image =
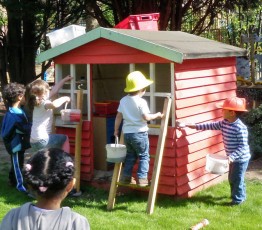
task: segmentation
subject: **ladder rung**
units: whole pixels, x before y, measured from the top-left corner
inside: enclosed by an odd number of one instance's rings
[[[136,184],[126,184],[119,182],[117,182],[117,185],[125,187],[138,188],[144,190],[149,190],[150,188],[150,186],[147,186],[143,187],[139,186]]]

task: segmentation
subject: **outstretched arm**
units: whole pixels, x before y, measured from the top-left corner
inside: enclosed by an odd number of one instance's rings
[[[142,116],[144,120],[149,121],[157,119],[161,119],[164,115],[163,113],[159,112],[158,112],[154,114],[143,114]]]
[[[54,109],[59,107],[66,102],[70,102],[70,97],[66,96],[62,96],[64,97],[61,97],[57,99],[52,102],[51,101],[46,103],[45,106],[46,109]]]
[[[58,91],[62,88],[65,83],[65,82],[69,81],[74,77],[72,77],[69,75],[67,76],[61,80],[56,84],[53,86],[50,92],[50,96],[49,97],[51,98],[58,93]]]

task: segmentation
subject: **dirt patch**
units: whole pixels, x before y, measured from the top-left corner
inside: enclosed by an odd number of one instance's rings
[[[251,179],[255,179],[262,180],[262,156],[261,158],[254,160],[249,163],[249,166],[246,174],[246,178]]]

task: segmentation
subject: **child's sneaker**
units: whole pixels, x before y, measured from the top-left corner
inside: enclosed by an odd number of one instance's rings
[[[121,177],[119,182],[122,184],[128,184],[135,185],[136,183],[136,181],[134,177],[123,176]]]
[[[139,178],[138,181],[138,186],[140,187],[144,187],[149,186],[149,183],[147,178]]]
[[[68,193],[67,197],[78,197],[82,195],[82,192],[81,191],[77,192],[78,191],[74,188]]]

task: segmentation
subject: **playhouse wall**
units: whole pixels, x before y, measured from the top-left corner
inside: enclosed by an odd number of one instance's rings
[[[93,64],[107,64],[114,63],[118,64],[123,63],[169,63],[169,60],[154,55],[149,53],[144,52],[134,48],[120,44],[116,42],[110,41],[106,39],[101,38],[94,41],[86,44],[56,57],[55,59],[55,63],[62,64],[88,64],[86,63]]]
[[[199,123],[216,121],[222,118],[221,110],[216,107],[216,103],[221,103],[225,98],[235,96],[236,94],[236,77],[235,58],[201,59],[192,61],[187,59],[182,65],[175,64],[175,117],[177,121],[186,122]],[[176,129],[175,142],[175,183],[177,196],[189,197],[206,187],[216,184],[226,177],[205,172],[205,158],[208,153],[225,154],[222,138],[220,131],[197,131],[193,129],[186,128],[184,129]]]
[[[94,171],[94,166],[93,159],[94,161],[93,152],[93,140],[92,123],[88,121],[83,121],[82,128],[82,133],[81,154],[81,168],[80,173],[81,171],[81,175],[80,177],[82,181],[90,181],[93,179]],[[57,126],[56,129],[56,133],[64,134],[68,136],[69,137],[70,147],[70,154],[75,155],[75,128],[65,127],[61,127]]]

